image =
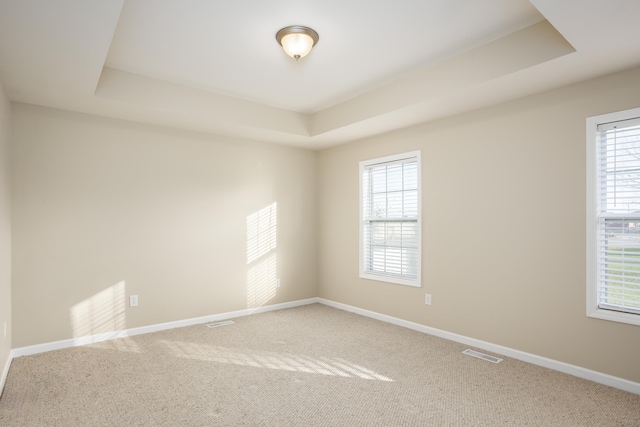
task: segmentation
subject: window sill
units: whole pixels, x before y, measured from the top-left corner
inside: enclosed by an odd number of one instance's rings
[[[632,314],[597,308],[587,313],[588,318],[589,317],[612,321],[634,325],[640,325],[640,315]]]
[[[409,286],[416,287],[421,287],[420,279],[412,280],[407,279],[403,279],[398,277],[384,275],[370,274],[360,272],[360,278],[391,283]]]

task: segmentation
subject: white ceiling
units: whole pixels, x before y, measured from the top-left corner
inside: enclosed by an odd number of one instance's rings
[[[391,2],[321,0],[249,0],[239,1],[197,0],[0,0],[0,75],[10,100],[204,132],[288,144],[316,149],[485,106],[630,67],[640,64],[640,0],[398,0]],[[283,52],[275,39],[275,33],[286,25],[307,25],[320,33],[320,40],[309,56],[296,63]]]
[[[486,41],[541,20],[540,14],[526,1],[498,0],[487,1],[431,0],[402,0],[391,2],[365,0],[281,1],[260,1],[228,2],[204,0],[138,0],[125,2],[105,65],[112,68],[152,77],[289,110],[312,113],[350,98],[455,51],[459,51],[480,40]],[[320,41],[308,58],[297,63],[285,56],[275,39],[275,34],[280,28],[293,24],[312,26],[320,35]]]

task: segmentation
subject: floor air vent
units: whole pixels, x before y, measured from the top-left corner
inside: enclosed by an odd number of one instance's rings
[[[236,323],[228,319],[228,321],[222,321],[218,322],[210,323],[206,325],[209,328],[215,328],[217,327],[230,325]]]
[[[462,352],[462,353],[478,358],[494,363],[498,363],[504,360],[493,356],[482,353],[469,349],[466,350]]]

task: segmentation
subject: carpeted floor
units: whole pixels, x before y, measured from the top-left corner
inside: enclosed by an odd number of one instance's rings
[[[463,345],[321,305],[313,305],[234,319],[235,324],[212,329],[199,325],[19,358],[12,363],[0,403],[0,426],[422,426],[640,426],[640,396],[507,358],[498,365],[462,354]]]

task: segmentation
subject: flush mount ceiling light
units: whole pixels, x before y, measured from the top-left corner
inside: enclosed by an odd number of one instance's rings
[[[276,38],[278,42],[283,48],[286,53],[297,61],[307,55],[318,41],[319,37],[318,33],[312,29],[304,26],[289,26],[277,31]]]

